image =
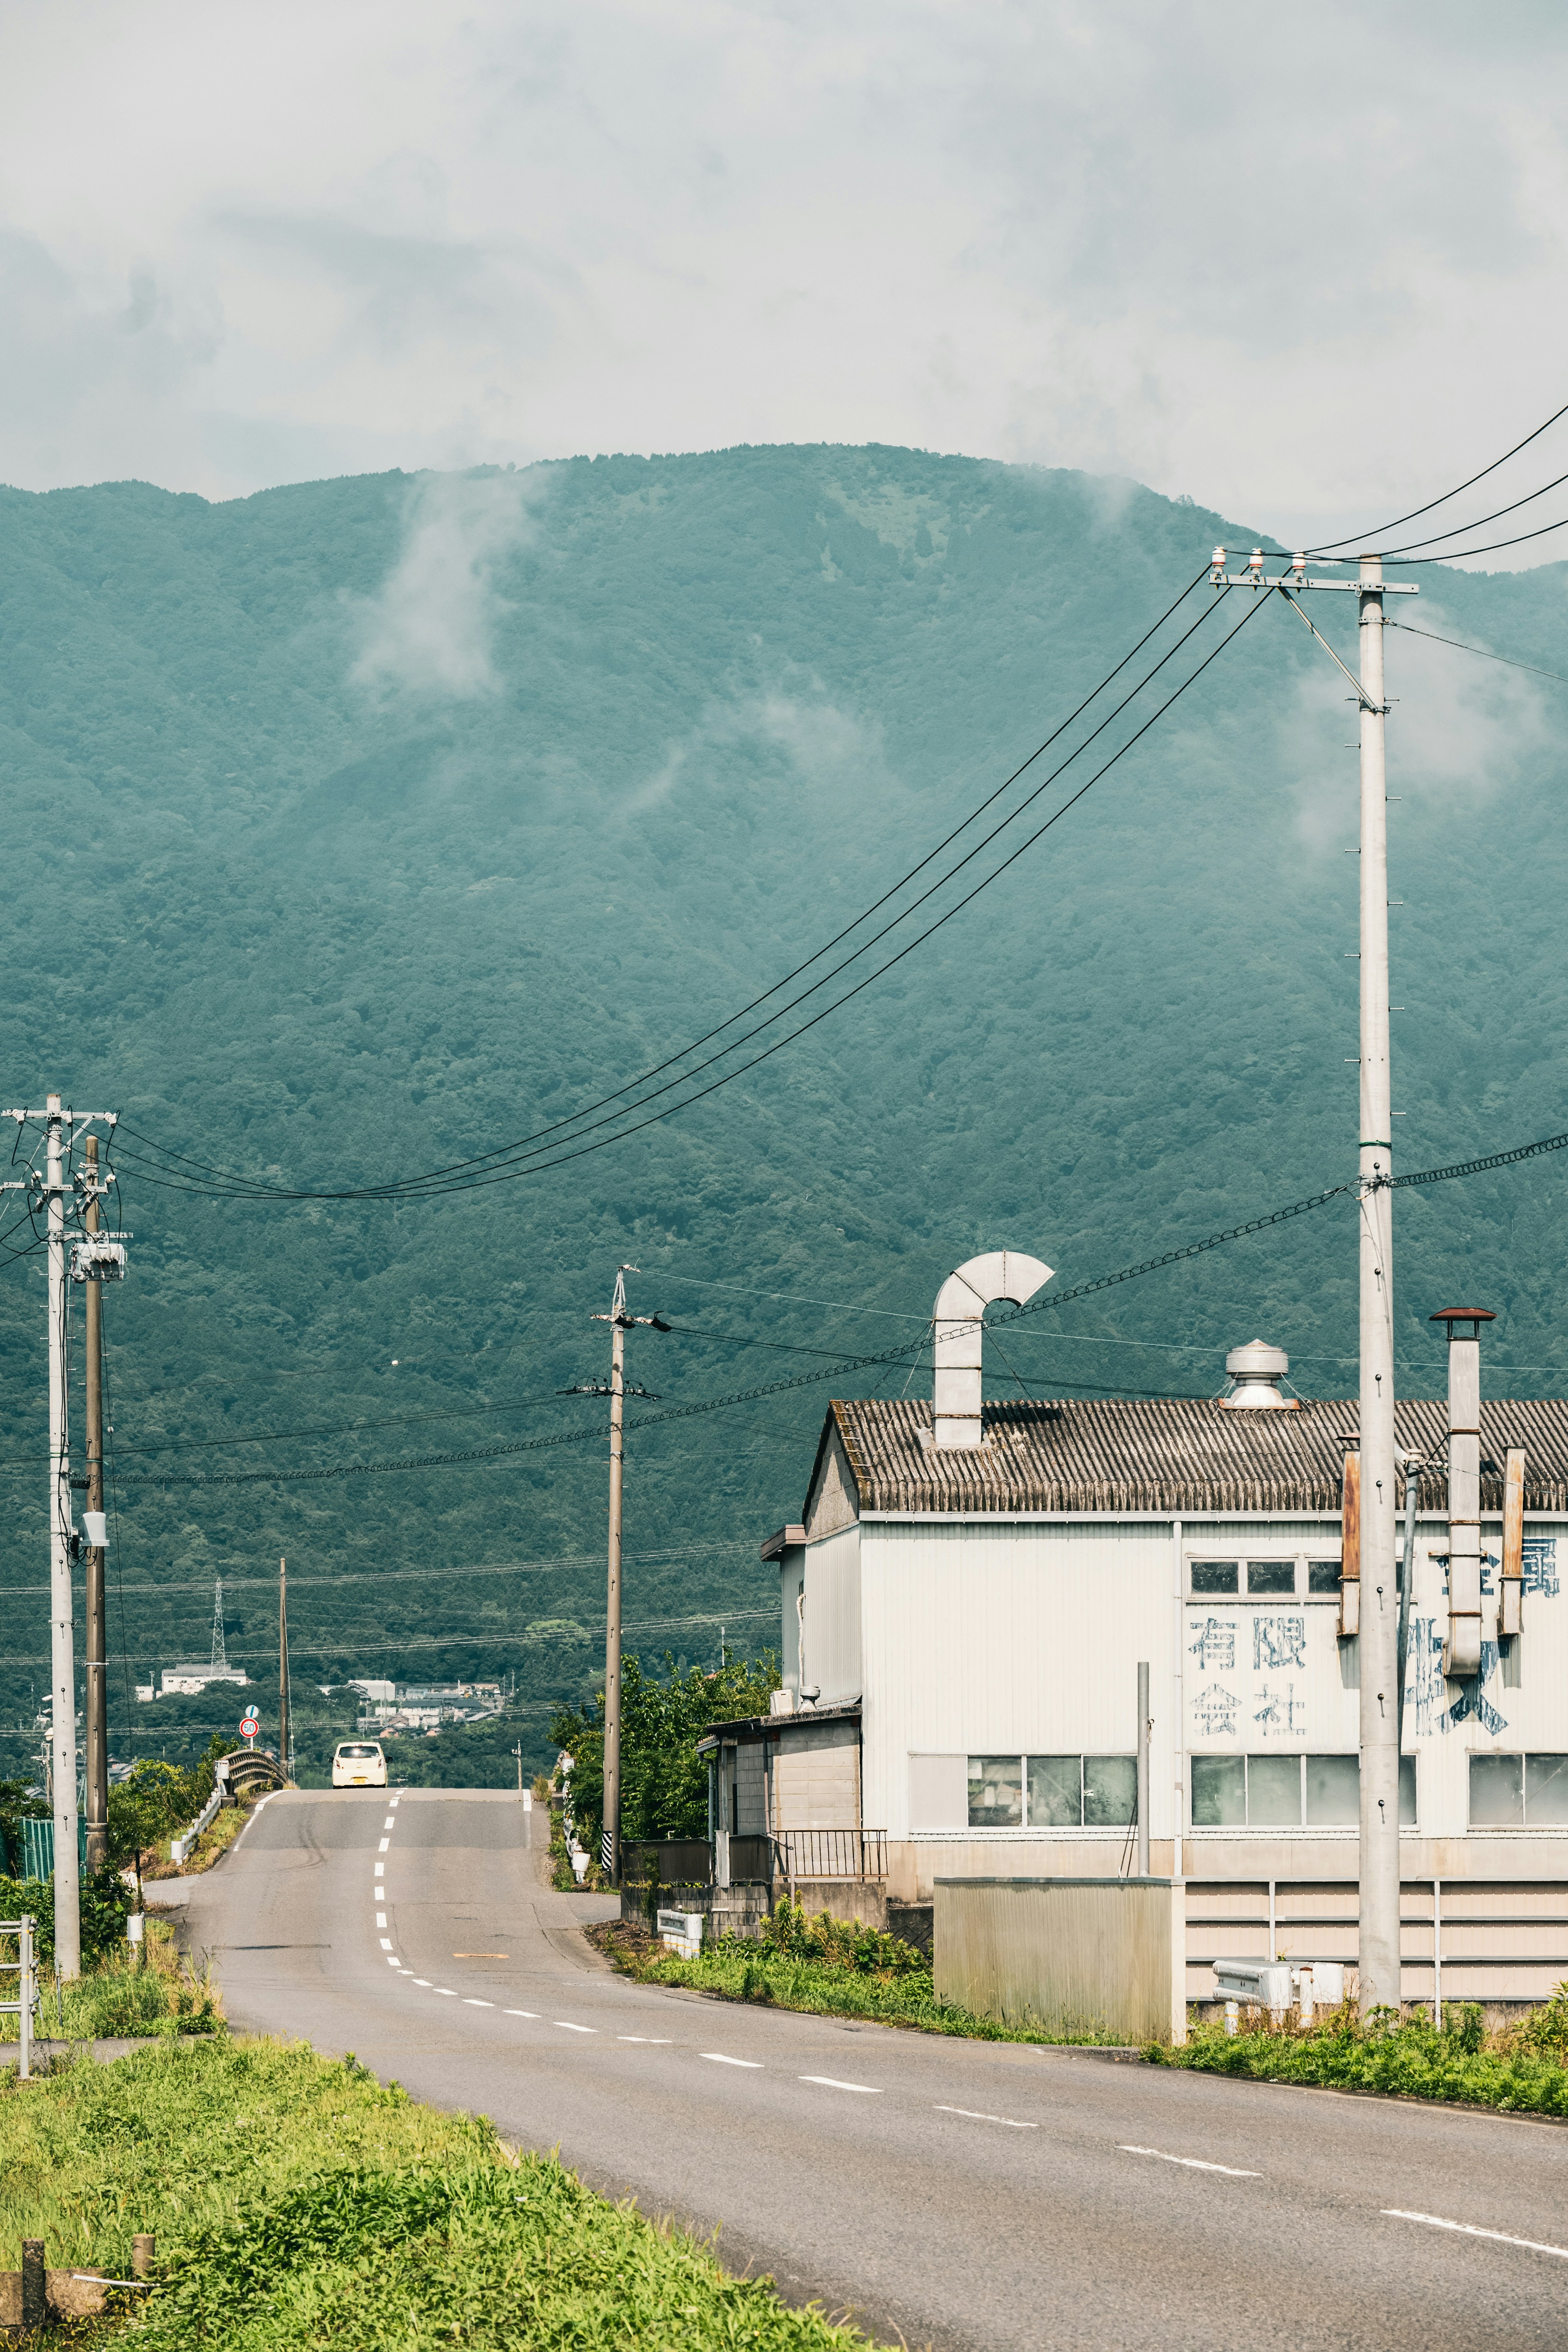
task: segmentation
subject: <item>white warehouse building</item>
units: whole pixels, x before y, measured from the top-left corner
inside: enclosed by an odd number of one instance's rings
[[[1138,1664],[1150,1665],[1149,1868],[1184,1886],[1188,1999],[1212,1998],[1215,1956],[1356,1960],[1360,1691],[1357,1403],[1298,1400],[1282,1390],[1287,1358],[1258,1342],[1231,1355],[1231,1391],[1215,1400],[981,1402],[981,1314],[998,1298],[1024,1303],[1050,1276],[1037,1261],[998,1252],[959,1269],[937,1299],[935,1398],[830,1405],[801,1515],[762,1548],[781,1571],[784,1688],[773,1717],[712,1727],[707,1738],[723,1885],[731,1838],[771,1840],[774,1881],[839,1882],[833,1907],[899,1924],[901,1906],[930,1904],[938,1877],[1113,1877],[1135,1871]],[[1401,1404],[1397,1444],[1417,1469],[1402,1759],[1403,1988],[1407,2001],[1540,2000],[1568,1972],[1568,1402],[1476,1403],[1480,1309],[1448,1313],[1451,1402]]]

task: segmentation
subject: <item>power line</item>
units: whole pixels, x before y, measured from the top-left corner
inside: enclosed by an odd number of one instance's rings
[[[1568,685],[1568,677],[1480,648],[1395,621],[1385,621],[1384,627],[1395,628],[1484,658],[1549,678],[1552,681]]]
[[[1325,557],[1331,549],[1353,544],[1359,547],[1435,510],[1491,474],[1539,438],[1564,415],[1568,415],[1567,403],[1510,449],[1448,492],[1373,530],[1363,531],[1317,546],[1308,551]]]
[[[144,1166],[166,1169],[163,1175],[152,1175],[143,1180],[158,1184],[162,1189],[185,1190],[216,1198],[244,1198],[253,1200],[304,1200],[304,1199],[355,1200],[355,1199],[407,1199],[426,1194],[478,1188],[488,1182],[509,1181],[516,1174],[542,1172],[543,1170],[565,1164],[567,1161],[585,1155],[585,1151],[604,1148],[608,1143],[624,1139],[646,1127],[671,1115],[673,1110],[683,1109],[767,1057],[816,1024],[816,1021],[826,1016],[822,1013],[770,1047],[765,1052],[653,1119],[646,1120],[626,1129],[624,1126],[616,1135],[604,1139],[599,1144],[584,1147],[584,1150],[555,1150],[553,1158],[542,1156],[552,1148],[548,1140],[553,1136],[563,1144],[576,1142],[581,1135],[595,1131],[592,1126],[584,1129],[582,1121],[588,1118],[592,1111],[622,1099],[648,1078],[658,1075],[731,1027],[750,1012],[775,996],[794,980],[838,944],[934,860],[954,840],[1005,792],[1113,680],[1192,592],[1196,583],[1207,574],[1199,573],[1134,648],[1060,728],[940,845],[826,946],[752,1004],[708,1034],[656,1066],[640,1078],[629,1082],[614,1094],[517,1142],[495,1149],[490,1152],[413,1179],[406,1179],[383,1185],[333,1191],[282,1188],[258,1183],[187,1159],[184,1155],[169,1153],[152,1138],[141,1135],[121,1120],[118,1133],[121,1139],[132,1137],[134,1140],[147,1145],[150,1150],[162,1155],[149,1164],[133,1150],[124,1155]],[[1202,625],[1215,605],[1207,606],[1200,620],[1162,657],[1124,699],[1058,768],[994,829],[909,907],[895,917],[870,939],[853,950],[852,955],[816,982],[797,997],[768,1017],[746,1035],[734,1041],[696,1069],[685,1071],[651,1094],[594,1123],[595,1125],[616,1125],[649,1101],[657,1100],[663,1094],[688,1084],[704,1069],[727,1057],[750,1040],[821,989],[854,961],[863,955],[898,924],[904,921],[938,889],[951,880],[1034,803],[1130,704]],[[872,978],[879,977],[929,936],[978,893],[973,891],[880,969]],[[1148,727],[1155,722],[1152,719],[1089,780],[1091,786],[1148,731]],[[1040,827],[1024,846],[1029,848],[1053,824],[1082,797],[1087,786],[1057,812],[1047,825]],[[1205,660],[1153,716],[1156,720],[1208,665]],[[178,1173],[169,1171],[192,1168],[216,1181],[206,1185],[186,1181]],[[1005,860],[979,887],[988,887],[1013,862],[1013,857]],[[827,1011],[836,1010],[859,992],[859,989],[847,990]],[[536,1165],[517,1167],[514,1162],[533,1162]],[[566,1129],[575,1129],[577,1133],[568,1137]],[[470,1171],[485,1171],[485,1173],[464,1173]]]

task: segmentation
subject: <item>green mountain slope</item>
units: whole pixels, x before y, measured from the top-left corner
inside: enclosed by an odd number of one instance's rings
[[[1153,733],[966,911],[836,1016],[688,1113],[525,1180],[424,1202],[237,1203],[167,1189],[176,1153],[297,1187],[343,1188],[447,1164],[569,1117],[767,989],[943,836],[1116,662],[1235,527],[1127,484],[889,449],[810,447],[574,462],[519,474],[313,483],[217,508],[135,484],[0,499],[0,744],[7,782],[0,951],[6,1101],[118,1107],[137,1136],[117,1148],[133,1273],[109,1299],[124,1651],[137,1675],[207,1646],[214,1576],[226,1576],[230,1654],[269,1675],[277,1557],[289,1555],[297,1677],[513,1672],[535,1753],[552,1695],[584,1686],[603,1612],[603,1408],[555,1391],[604,1376],[614,1268],[634,1261],[633,1304],[711,1336],[634,1334],[629,1369],[668,1409],[919,1339],[941,1276],[973,1250],[1006,1242],[1044,1255],[1066,1286],[1347,1175],[1355,1142],[1355,752],[1343,682],[1282,606],[1259,615]],[[1560,687],[1400,635],[1389,650],[1396,1081],[1405,1164],[1452,1160],[1563,1127]],[[1304,1391],[1354,1391],[1354,1236],[1338,1209],[1020,1328],[987,1358],[993,1389],[1214,1391],[1225,1348],[1260,1330],[1289,1349]],[[637,1644],[699,1658],[773,1631],[757,1538],[799,1510],[826,1386],[630,1434],[626,1609]],[[1490,1392],[1558,1393],[1567,1361],[1552,1311],[1564,1265],[1551,1162],[1400,1200],[1395,1234],[1403,1384],[1435,1393],[1443,1370],[1424,1317],[1459,1295],[1497,1307]],[[9,1515],[5,1722],[47,1683],[43,1278],[37,1256],[9,1263],[0,1292],[0,1404]],[[1398,617],[1563,670],[1564,566],[1500,578],[1428,574]],[[287,1482],[273,1476],[567,1435],[574,1441],[483,1461]],[[1353,599],[1320,597],[1316,616],[1352,659]],[[847,1387],[924,1385],[908,1362]]]

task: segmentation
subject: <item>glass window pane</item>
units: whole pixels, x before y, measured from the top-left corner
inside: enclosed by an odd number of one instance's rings
[[[1474,1755],[1469,1761],[1470,1827],[1523,1825],[1521,1758],[1516,1755]]]
[[[973,1827],[1020,1827],[1023,1822],[1023,1766],[1020,1755],[968,1758],[968,1822]]]
[[[1356,1826],[1359,1821],[1359,1755],[1353,1754],[1309,1756],[1306,1760],[1306,1822],[1310,1825],[1334,1826]]]
[[[1191,1590],[1195,1594],[1237,1594],[1239,1590],[1238,1562],[1233,1561],[1194,1561],[1191,1565]]]
[[[1083,1767],[1085,1826],[1127,1829],[1136,1817],[1137,1759],[1131,1757],[1084,1757]]]
[[[1400,1826],[1415,1826],[1417,1819],[1416,1796],[1416,1759],[1412,1756],[1400,1759]]]
[[[1525,1770],[1525,1818],[1528,1827],[1559,1827],[1568,1824],[1568,1756],[1542,1754],[1527,1756]]]
[[[1267,1755],[1247,1757],[1247,1818],[1249,1825],[1300,1825],[1301,1822],[1301,1758],[1298,1755]]]
[[[1193,1826],[1244,1826],[1246,1819],[1244,1759],[1240,1756],[1194,1755],[1190,1759]]]
[[[1247,1590],[1249,1594],[1265,1595],[1294,1595],[1296,1589],[1296,1562],[1292,1559],[1281,1561],[1247,1561]]]
[[[1028,1792],[1028,1822],[1030,1827],[1080,1827],[1082,1817],[1080,1780],[1082,1758],[1078,1755],[1027,1758]]]
[[[1310,1560],[1308,1564],[1308,1590],[1310,1594],[1338,1595],[1341,1589],[1341,1561],[1335,1560]]]

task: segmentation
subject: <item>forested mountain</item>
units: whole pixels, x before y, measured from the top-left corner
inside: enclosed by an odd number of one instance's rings
[[[396,1202],[210,1198],[205,1167],[292,1191],[345,1191],[450,1165],[572,1118],[766,991],[940,842],[1115,665],[1237,527],[1130,484],[888,448],[800,447],[306,484],[218,507],[135,483],[0,499],[0,743],[6,778],[0,960],[5,1102],[114,1108],[132,1274],[107,1299],[119,1538],[110,1580],[118,1745],[128,1679],[207,1647],[215,1576],[226,1578],[229,1654],[271,1677],[277,1557],[289,1556],[297,1678],[515,1672],[525,1747],[541,1753],[550,1698],[590,1681],[603,1612],[604,1407],[562,1391],[605,1377],[614,1269],[631,1260],[630,1303],[687,1328],[631,1334],[628,1369],[659,1401],[634,1405],[627,1453],[627,1612],[633,1645],[698,1659],[774,1634],[758,1538],[798,1512],[829,1382],[684,1421],[654,1416],[877,1349],[916,1349],[942,1275],[976,1249],[1007,1243],[1045,1256],[1065,1288],[1351,1173],[1356,1137],[1355,715],[1343,680],[1277,598],[1091,793],[966,909],[837,1013],[688,1110],[598,1150],[610,1125],[514,1181]],[[1563,1129],[1563,687],[1403,633],[1388,641],[1397,1142],[1407,1167],[1456,1160]],[[1260,1332],[1288,1348],[1306,1393],[1354,1392],[1353,1212],[1335,1208],[1012,1330],[986,1360],[994,1392],[1214,1392],[1226,1347]],[[1563,1249],[1551,1160],[1399,1199],[1395,1254],[1402,1384],[1435,1394],[1443,1367],[1425,1316],[1457,1300],[1493,1306],[1489,1392],[1559,1393]],[[7,1513],[5,1723],[47,1683],[44,1279],[37,1254],[9,1261],[0,1290],[0,1390]],[[1423,570],[1400,621],[1564,674],[1564,566],[1490,578]],[[1239,593],[1037,807],[1056,807],[1240,614]],[[930,1381],[912,1354],[837,1384],[892,1394]],[[1353,598],[1321,596],[1313,613],[1353,665]],[[939,913],[1030,828],[1022,821],[931,906]],[[565,1434],[574,1442],[442,1465],[426,1459]],[[1205,584],[1142,657],[1155,659],[1212,594]],[[996,805],[1004,816],[1106,704]],[[306,1479],[284,1475],[409,1460],[425,1465]]]

